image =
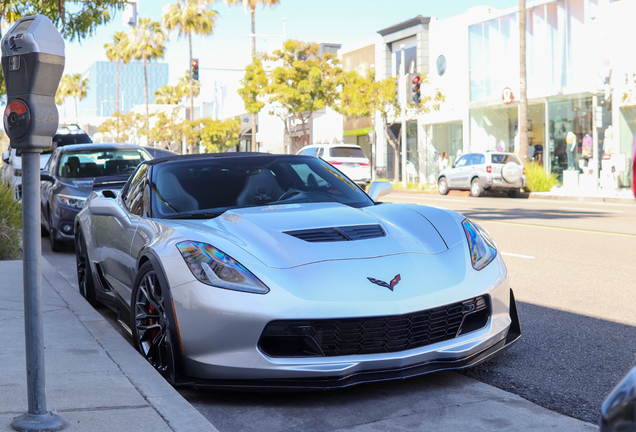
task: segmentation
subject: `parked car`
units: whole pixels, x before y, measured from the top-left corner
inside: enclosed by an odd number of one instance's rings
[[[314,156],[321,158],[334,166],[363,189],[370,184],[371,178],[371,164],[369,160],[365,155],[361,147],[351,144],[339,143],[341,144],[314,144],[306,146],[299,150],[296,154]]]
[[[80,144],[59,147],[54,151],[41,174],[41,223],[44,233],[48,232],[51,248],[55,252],[61,251],[66,244],[74,242],[74,218],[84,206],[86,200],[92,190],[106,187],[111,191],[123,186],[131,174],[142,161],[150,160],[151,156],[139,146],[128,144]]]
[[[178,155],[178,153],[172,151],[167,149],[150,146],[144,146],[143,148],[151,155],[153,159]]]
[[[485,191],[505,191],[509,197],[518,197],[520,189],[526,186],[525,170],[517,155],[513,153],[497,152],[473,152],[461,156],[452,166],[442,170],[438,176],[438,189],[440,194],[445,195],[451,190],[470,190],[472,196],[477,197],[483,195]]]
[[[520,338],[519,318],[502,255],[485,229],[454,211],[409,204],[377,203],[377,198],[392,191],[389,182],[373,182],[368,195],[325,161],[311,156],[226,153],[177,156],[142,162],[119,194],[104,190],[94,190],[74,223],[80,293],[93,304],[102,303],[114,309],[142,355],[173,384],[244,388],[325,389],[473,366],[502,350]]]
[[[92,143],[92,141],[88,134],[82,130],[76,125],[61,125],[52,139],[52,146],[41,153],[40,160],[40,169],[43,169],[52,154],[56,148],[71,144]],[[21,154],[20,150],[11,148],[4,152],[2,156],[3,164],[1,172],[2,179],[8,184],[13,185],[14,191],[14,197],[17,201],[21,200],[21,185],[22,175]]]

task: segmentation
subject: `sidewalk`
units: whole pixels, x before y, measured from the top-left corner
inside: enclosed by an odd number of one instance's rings
[[[46,366],[47,409],[56,412],[69,423],[68,431],[81,432],[169,432],[218,431],[148,364],[112,326],[82,298],[78,292],[43,257],[42,262],[42,296]],[[372,421],[339,430],[355,432],[386,430],[496,431],[545,432],[551,431],[590,432],[598,431],[596,426],[547,410],[524,399],[462,375],[449,372],[438,376],[440,384],[426,389],[426,395],[414,409],[388,408],[380,421]],[[0,366],[0,432],[12,431],[10,424],[13,418],[27,411],[24,335],[22,261],[0,261]],[[285,407],[279,409],[275,407],[262,411],[245,406],[236,411],[257,424],[266,425],[268,419],[284,421]],[[279,430],[289,430],[288,426],[281,424]],[[317,417],[325,413],[316,407]],[[379,407],[359,407],[376,411]],[[232,419],[223,417],[218,424]],[[225,416],[232,414],[222,410]]]
[[[205,418],[174,390],[130,345],[126,340],[67,283],[43,257],[42,262],[42,307],[44,318],[44,336],[47,410],[56,412],[70,424],[65,430],[77,432],[127,431],[182,432],[217,431]],[[22,261],[0,261],[0,323],[1,327],[0,346],[0,432],[14,431],[10,425],[13,418],[28,411],[26,385],[22,267]]]

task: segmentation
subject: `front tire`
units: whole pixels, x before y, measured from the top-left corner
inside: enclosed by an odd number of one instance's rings
[[[86,242],[82,231],[78,228],[75,238],[76,259],[78,284],[80,294],[94,307],[100,306],[100,304],[97,300],[94,281],[87,252]]]
[[[161,286],[157,273],[149,261],[142,265],[136,278],[132,294],[131,315],[131,325],[135,347],[157,371],[170,381],[174,380],[175,366],[175,355],[170,334],[170,319],[166,309],[170,302],[168,287]]]
[[[482,195],[484,191],[481,185],[479,178],[474,178],[471,183],[471,188],[470,192],[472,197],[478,197]]]
[[[438,186],[438,190],[441,195],[447,195],[449,191],[448,185],[447,181],[445,177],[443,177],[439,179]]]

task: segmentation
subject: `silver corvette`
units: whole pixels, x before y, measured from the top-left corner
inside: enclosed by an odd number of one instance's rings
[[[213,155],[178,156],[142,162],[121,191],[95,190],[75,221],[78,278],[81,294],[92,304],[102,303],[117,311],[120,324],[130,332],[140,353],[173,384],[243,388],[319,389],[350,386],[357,383],[400,378],[475,365],[508,347],[520,337],[519,321],[506,267],[492,238],[481,226],[452,211],[416,205],[381,203],[376,199],[392,190],[389,183],[375,182],[367,194],[328,163],[311,156],[229,153]]]

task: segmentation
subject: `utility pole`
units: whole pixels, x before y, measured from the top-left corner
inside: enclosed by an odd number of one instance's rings
[[[405,68],[405,44],[400,44],[401,54],[401,59],[399,72],[402,85],[401,86],[400,102],[401,108],[401,147],[402,153],[401,157],[402,177],[402,185],[405,190],[407,187],[407,178],[406,174],[407,156],[407,144],[406,121],[406,107],[407,103],[406,98],[407,89],[406,91]]]

